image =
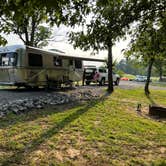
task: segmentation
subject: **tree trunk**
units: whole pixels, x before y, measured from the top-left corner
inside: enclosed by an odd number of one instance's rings
[[[113,83],[112,68],[112,60],[113,62],[112,57],[112,41],[111,44],[108,45],[108,90],[106,90],[110,93],[112,93],[114,89],[113,87]]]
[[[25,39],[25,44],[28,45],[29,45],[29,36],[27,28],[28,24],[27,26],[25,25],[24,26]]]
[[[31,29],[30,40],[31,46],[34,46],[34,38],[36,27],[36,21],[34,16],[32,16],[31,20],[32,18],[31,22],[32,20],[31,25],[32,28]]]
[[[145,94],[148,95],[150,94],[149,87],[150,80],[152,67],[154,62],[154,58],[152,58],[149,60],[149,64],[147,74],[147,78],[144,90],[145,90]]]
[[[162,65],[160,65],[159,70],[159,81],[162,81],[162,72],[163,74],[162,69]]]

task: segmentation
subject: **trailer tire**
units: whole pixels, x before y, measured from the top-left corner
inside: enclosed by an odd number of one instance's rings
[[[86,85],[90,85],[90,81],[86,81],[86,83],[85,81]]]
[[[33,86],[32,89],[37,90],[39,89],[39,86]]]

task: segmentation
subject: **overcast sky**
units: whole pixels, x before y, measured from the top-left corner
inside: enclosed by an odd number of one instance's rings
[[[47,47],[45,47],[45,49],[49,49],[54,48],[64,51],[66,54],[73,55],[78,55],[90,57],[94,57],[104,59],[106,59],[107,55],[107,51],[101,51],[97,54],[95,55],[91,55],[92,51],[93,50],[87,51],[83,51],[78,48],[79,49],[74,49],[72,45],[68,42],[66,37],[66,33],[72,29],[67,28],[63,26],[62,26],[59,28],[54,27],[53,30],[54,40],[56,41],[50,41]],[[116,43],[116,44],[113,48],[113,55],[114,61],[116,58],[119,62],[123,57],[123,55],[122,50],[126,48],[129,42],[129,39],[123,41],[122,40]],[[11,34],[9,35],[4,35],[4,36],[7,40],[8,41],[8,45],[19,44],[23,44],[23,43],[17,35]]]

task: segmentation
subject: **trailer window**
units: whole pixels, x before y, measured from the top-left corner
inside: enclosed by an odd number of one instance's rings
[[[34,66],[37,67],[35,66],[39,67],[43,66],[43,64],[42,55],[40,54],[29,53],[28,56],[28,60],[29,66]]]
[[[82,61],[80,60],[75,60],[75,68],[80,69],[82,68]]]
[[[0,56],[0,66],[16,66],[17,64],[17,53],[15,52],[11,52],[7,53],[1,53]]]
[[[73,60],[71,58],[69,61],[69,65],[72,66],[73,66]]]
[[[53,63],[54,61],[54,66],[62,66],[62,59],[58,57],[54,57]]]

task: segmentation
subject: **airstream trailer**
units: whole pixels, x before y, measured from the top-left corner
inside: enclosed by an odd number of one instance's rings
[[[58,86],[62,84],[69,84],[73,82],[82,80],[83,70],[83,65],[82,60],[90,61],[95,61],[104,62],[104,60],[98,59],[88,58],[77,56],[70,56],[62,52],[54,51],[48,51],[41,49],[28,46],[20,45],[14,45],[12,46],[0,47],[0,85],[10,85],[30,87],[47,86],[51,85]]]

